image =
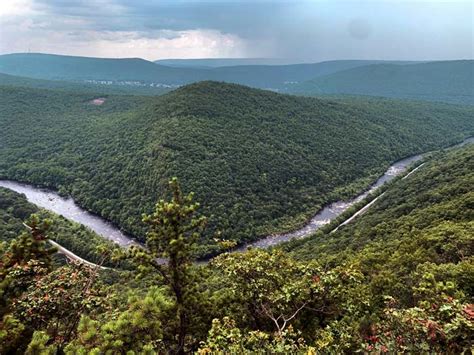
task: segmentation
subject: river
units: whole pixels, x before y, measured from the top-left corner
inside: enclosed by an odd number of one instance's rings
[[[122,246],[127,246],[136,242],[129,237],[108,221],[83,209],[76,204],[72,198],[65,198],[50,190],[36,187],[32,185],[17,182],[9,180],[0,180],[0,187],[4,187],[25,195],[28,201],[40,207],[47,209],[68,219],[88,227],[99,235],[116,243]]]
[[[128,246],[132,244],[137,244],[135,240],[126,235],[111,223],[83,209],[76,204],[72,198],[65,198],[53,191],[9,180],[0,180],[0,187],[4,187],[25,195],[30,202],[38,206],[49,210],[75,222],[82,224],[88,227],[99,235],[116,243],[122,246]],[[345,211],[349,207],[362,200],[368,195],[387,182],[406,171],[413,163],[422,159],[423,155],[416,155],[400,160],[391,165],[388,169],[369,189],[352,200],[335,202],[319,211],[306,225],[295,231],[286,233],[271,235],[252,243],[242,246],[239,250],[247,249],[247,247],[266,248],[296,238],[303,238],[313,233],[322,226],[328,223]],[[452,147],[458,147],[465,144],[474,143],[474,137],[472,137]]]
[[[345,201],[337,201],[325,207],[316,213],[306,225],[301,228],[291,232],[271,235],[260,240],[244,245],[243,249],[250,247],[261,248],[267,248],[293,239],[297,239],[307,237],[326,224],[330,223],[333,219],[337,217],[350,207],[362,200],[381,186],[390,181],[407,170],[409,166],[423,158],[422,154],[413,156],[400,160],[391,165],[387,170],[375,183],[371,185],[369,189],[351,200]]]

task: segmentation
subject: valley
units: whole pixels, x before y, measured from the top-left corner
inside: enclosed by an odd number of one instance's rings
[[[382,187],[385,191],[371,202],[371,207],[349,224],[342,225],[336,230],[330,224],[304,239],[297,239],[277,246],[277,250],[269,251],[256,248],[243,253],[224,253],[204,265],[198,264],[197,269],[205,268],[212,275],[202,276],[198,280],[205,283],[204,295],[209,287],[236,292],[267,292],[259,296],[267,307],[276,305],[266,294],[270,292],[279,298],[280,287],[293,288],[291,299],[300,297],[320,307],[331,307],[331,313],[318,315],[326,325],[323,333],[316,335],[313,341],[330,336],[335,340],[322,346],[326,349],[345,352],[359,347],[361,342],[367,346],[388,347],[396,339],[404,339],[403,347],[417,350],[427,346],[439,350],[447,346],[456,349],[466,346],[465,334],[469,325],[469,295],[472,291],[469,251],[472,243],[472,214],[471,201],[473,142],[471,138],[451,149],[429,153],[429,159],[417,168]],[[26,201],[26,197],[0,187],[0,231],[10,233],[7,228],[22,229],[22,218],[37,209]],[[51,239],[75,235],[74,247],[80,241],[89,243],[96,238],[73,225],[60,217],[49,215],[53,219]],[[221,314],[219,310],[229,303],[238,308],[235,313],[226,309],[234,317],[245,312],[253,314],[251,303],[247,304],[248,297],[239,293],[233,296],[225,291],[224,295],[214,294],[212,301],[217,306],[212,315]],[[119,278],[108,292],[136,287],[136,279],[128,279],[126,270],[99,269],[94,266],[92,270],[99,272],[108,280]],[[55,208],[72,202],[53,194],[13,183],[1,183],[34,196],[44,203],[57,204]],[[363,316],[368,308],[376,326],[365,335],[363,330],[354,334],[347,329],[348,323],[368,321]],[[312,327],[305,319],[313,317],[315,310],[303,304],[300,315],[291,324],[308,333]],[[448,341],[444,337],[423,339],[424,330],[416,325],[423,324],[429,320],[436,323],[436,327],[440,332],[452,334]],[[391,177],[408,166],[406,161],[388,169],[386,177]],[[238,349],[249,351],[266,347],[272,349],[270,344],[260,343],[256,349],[249,344],[239,345]],[[313,287],[324,287],[314,295],[306,292],[304,286]],[[243,280],[248,274],[259,283],[255,285],[246,285]],[[77,274],[84,266],[57,266],[60,273],[67,268],[78,268]],[[21,306],[43,310],[45,306],[28,303]],[[386,297],[396,297],[398,304],[386,303]],[[315,264],[316,258],[330,270],[326,271]],[[270,327],[272,323],[264,315],[259,319]],[[239,329],[231,321],[223,318],[231,329]],[[76,292],[67,284],[67,293],[75,296]],[[346,341],[342,346],[339,337],[342,331]],[[306,349],[307,345],[299,344],[298,349]],[[126,306],[132,299],[120,301]],[[88,348],[88,343],[80,343],[80,347]],[[48,279],[48,287],[56,287]],[[74,352],[69,344],[67,352]],[[400,327],[399,322],[409,326]],[[416,160],[417,155],[407,161]]]
[[[368,196],[376,192],[382,186],[396,177],[405,174],[407,170],[418,161],[423,159],[423,155],[417,155],[397,161],[387,169],[385,173],[361,193],[357,196],[348,201],[339,201],[333,202],[319,211],[300,229],[286,233],[271,235],[243,247],[256,247],[265,248],[274,246],[295,239],[301,239],[310,236],[322,227],[329,224],[348,209],[355,205],[359,204]],[[469,144],[473,139],[470,138],[464,141]],[[412,169],[410,173],[416,170]]]
[[[407,172],[407,170],[429,153],[425,153],[400,160],[391,165],[381,177],[361,194],[349,201],[337,201],[319,211],[300,229],[287,233],[270,235],[258,240],[239,247],[237,251],[244,251],[249,248],[267,248],[296,239],[302,239],[311,236],[320,228],[330,223],[354,205],[358,206],[359,211],[345,220],[339,221],[340,225],[333,231],[352,221],[356,216],[365,211],[374,203],[375,199],[365,205],[360,205],[366,197],[376,192],[381,187],[396,177],[403,175],[402,179],[407,178],[418,170],[424,163],[413,168]],[[138,244],[136,240],[129,237],[109,222],[80,208],[72,199],[63,197],[52,191],[39,188],[34,186],[7,180],[0,180],[0,186],[26,196],[27,200],[37,206],[45,209],[89,228],[102,238],[110,240],[122,247],[127,247]],[[474,138],[471,137],[447,149],[455,149],[474,142]],[[56,243],[56,247],[62,247]],[[66,248],[63,252],[68,252]]]
[[[472,4],[468,1],[179,0],[137,1],[111,0],[10,0],[0,3],[0,355],[179,355],[246,354],[305,355],[472,354],[474,337],[474,69]]]
[[[163,339],[153,350],[175,347],[181,312],[190,318],[186,349],[231,349],[236,352],[307,352],[313,348],[336,353],[384,348],[439,351],[467,347],[470,325],[472,217],[471,195],[474,122],[474,106],[362,97],[304,98],[218,82],[193,83],[160,96],[102,92],[67,84],[55,88],[48,82],[27,81],[26,87],[14,78],[10,85],[0,86],[0,256],[4,314],[0,327],[0,350],[35,344],[46,349],[58,346],[50,335],[55,333],[44,324],[56,324],[62,335],[74,327],[64,352],[68,354],[108,349],[108,338],[118,338],[115,349],[131,348],[144,350],[143,339]],[[241,333],[256,328],[265,338],[254,345],[252,335],[241,335],[242,342],[236,345],[230,339],[216,346],[213,339],[226,339],[219,332]],[[433,324],[440,336],[426,336],[425,324]],[[11,318],[27,327],[18,331],[9,324]],[[303,340],[293,340],[292,329],[297,329]],[[86,340],[90,331],[97,337],[94,343]],[[107,329],[124,326],[124,333]],[[285,320],[274,322],[276,311]],[[291,322],[290,334],[281,330]],[[412,166],[424,158],[423,165]]]
[[[114,244],[93,231],[80,222],[75,222],[73,218],[69,215],[64,216],[55,213],[54,209],[41,208],[41,204],[34,197],[31,201],[27,199],[25,195],[16,191],[9,186],[11,188],[0,187],[0,243],[4,242],[9,243],[19,235],[26,228],[25,225],[30,219],[30,215],[35,214],[42,219],[48,219],[51,224],[49,231],[49,235],[50,239],[48,243],[59,248],[62,254],[66,254],[70,253],[85,261],[92,264],[98,263],[113,267],[118,267],[120,263],[111,262],[109,259],[104,262],[103,258],[97,248],[102,245],[111,252],[118,247]],[[60,264],[64,263],[60,257],[56,260],[61,260]],[[51,198],[50,194],[47,199]]]
[[[34,186],[7,180],[0,180],[0,186],[16,192],[25,195],[28,201],[38,206],[46,209],[89,228],[103,238],[108,239],[123,247],[127,247],[136,243],[136,241],[127,236],[121,231],[109,222],[78,207],[72,199],[63,197],[49,190],[38,188]],[[331,220],[353,205],[361,201],[371,193],[375,192],[378,188],[400,174],[404,173],[411,164],[422,158],[421,154],[412,157],[404,159],[395,163],[366,191],[350,201],[337,201],[326,207],[317,213],[303,228],[287,233],[279,235],[271,235],[254,242],[242,246],[237,250],[245,250],[252,247],[265,248],[277,245],[295,238],[299,239],[307,237],[311,235],[322,226],[331,222]],[[472,141],[466,139],[466,143]]]
[[[71,197],[82,207],[112,222],[125,232],[143,242],[144,228],[140,216],[152,209],[154,201],[165,194],[167,179],[177,175],[186,191],[194,191],[204,205],[204,213],[209,216],[208,232],[201,241],[201,255],[210,255],[220,252],[211,239],[217,234],[242,244],[257,240],[274,233],[295,230],[324,206],[336,201],[355,196],[379,176],[392,162],[407,156],[449,145],[470,135],[474,129],[471,107],[426,103],[411,103],[383,100],[352,99],[346,102],[295,97],[223,83],[204,82],[187,86],[160,97],[102,95],[10,87],[1,87],[4,112],[0,120],[5,129],[1,132],[0,177],[51,188]],[[107,100],[98,107],[87,103],[99,96]],[[342,138],[349,132],[351,137]]]

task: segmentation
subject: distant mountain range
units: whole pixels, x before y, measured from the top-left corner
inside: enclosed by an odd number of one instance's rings
[[[408,65],[376,64],[349,69],[330,74],[288,87],[288,92],[313,95],[328,94],[348,94],[377,96],[451,102],[455,103],[474,104],[474,60],[469,60],[455,61],[431,62],[419,64]]]
[[[198,59],[162,59],[154,61],[155,63],[173,67],[183,67],[206,68],[211,68],[229,66],[252,65],[286,65],[303,63],[307,63],[307,61],[286,59],[270,58],[202,58]]]
[[[82,81],[90,80],[123,81],[131,81],[158,82],[164,84],[173,84],[180,85],[189,81],[194,81],[202,79],[199,75],[201,71],[192,69],[182,68],[174,68],[158,65],[152,62],[137,58],[117,59],[68,56],[32,53],[25,54],[12,54],[0,56],[0,72],[7,74],[40,79],[55,80]]]
[[[180,67],[174,67],[158,64],[138,58],[119,59],[79,57],[33,53],[24,53],[22,54],[10,54],[0,56],[0,72],[7,74],[40,79],[79,81],[101,80],[117,82],[122,81],[139,81],[164,85],[179,85],[206,80],[222,81],[242,84],[259,88],[278,90],[283,89],[286,84],[293,82],[300,82],[340,71],[357,67],[382,62],[376,61],[342,60],[308,64],[278,65],[245,65],[210,68]]]
[[[230,58],[216,59],[164,60],[156,63],[137,58],[120,59],[79,57],[32,53],[0,55],[0,73],[36,79],[68,81],[84,84],[99,85],[99,92],[107,85],[107,92],[123,92],[142,94],[158,94],[180,86],[195,82],[209,80],[241,84],[253,87],[287,93],[315,96],[333,94],[364,95],[468,104],[474,104],[473,83],[474,60],[458,61],[422,62],[364,60],[340,60],[308,64],[274,65],[258,65],[254,63],[271,63],[270,59],[234,59]],[[118,91],[109,91],[114,87],[118,87]]]

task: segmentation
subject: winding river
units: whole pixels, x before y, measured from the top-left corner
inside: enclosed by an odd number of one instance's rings
[[[301,228],[291,232],[271,235],[257,241],[248,244],[242,247],[243,248],[253,247],[260,248],[266,248],[294,239],[304,238],[312,234],[321,227],[329,223],[349,208],[362,200],[381,186],[390,181],[407,170],[409,166],[423,158],[423,155],[416,155],[398,161],[391,165],[387,170],[375,183],[371,185],[369,189],[351,200],[345,201],[337,201],[325,207],[316,213],[306,225]]]
[[[30,202],[40,207],[47,209],[75,222],[85,225],[101,236],[114,242],[122,246],[127,246],[138,243],[112,224],[98,216],[88,212],[77,205],[72,198],[66,198],[62,197],[53,191],[9,180],[0,180],[0,187],[4,187],[25,195]],[[293,232],[271,235],[252,243],[243,246],[237,250],[242,250],[248,247],[266,248],[296,238],[302,238],[309,235],[338,216],[351,206],[362,200],[369,194],[373,192],[378,188],[398,175],[403,174],[413,163],[422,159],[423,155],[415,155],[410,157],[400,160],[391,165],[388,169],[369,189],[352,200],[346,201],[340,201],[333,203],[319,211],[304,227]],[[458,147],[465,144],[474,143],[474,137],[472,137],[452,147]]]

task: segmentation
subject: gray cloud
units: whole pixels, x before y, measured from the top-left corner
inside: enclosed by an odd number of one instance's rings
[[[89,19],[89,29],[116,31],[133,30],[161,30],[165,29],[178,31],[202,28],[219,30],[223,32],[234,33],[244,37],[251,37],[256,35],[267,27],[276,27],[283,17],[296,6],[307,5],[312,2],[286,1],[204,1],[150,1],[104,0],[97,1],[91,0],[35,0],[34,7],[39,10],[44,11],[52,15]]]
[[[144,39],[154,40],[161,39],[170,41],[181,38],[184,31],[213,31],[213,38],[220,32],[220,40],[229,45],[229,40],[239,43],[237,55],[244,56],[252,55],[321,60],[344,58],[413,59],[440,59],[473,58],[473,30],[472,5],[470,1],[453,1],[421,0],[417,1],[399,0],[348,0],[344,1],[336,0],[287,1],[241,0],[198,1],[194,0],[155,0],[141,1],[119,0],[30,0],[36,15],[29,15],[30,27],[39,31],[51,31],[78,40],[88,40],[91,36],[109,41],[131,40]]]

